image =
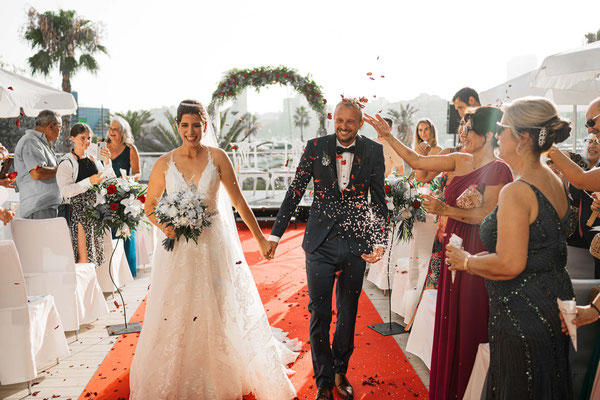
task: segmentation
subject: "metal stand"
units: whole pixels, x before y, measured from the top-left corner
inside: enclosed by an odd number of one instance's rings
[[[124,324],[118,324],[107,326],[107,331],[110,336],[117,336],[123,334],[134,333],[141,332],[141,324],[137,322],[128,324],[127,319],[126,308],[124,300],[121,292],[119,288],[116,284],[113,278],[112,273],[112,262],[114,254],[121,238],[122,237],[117,237],[117,241],[110,258],[109,265],[109,276],[115,288],[121,299],[123,309],[124,319]]]
[[[389,267],[391,259],[391,256],[395,233],[395,224],[392,228],[391,240],[389,243],[389,247],[387,265],[387,278],[389,291],[388,300],[388,308],[389,316],[388,314],[389,322],[385,323],[378,324],[368,325],[368,327],[380,334],[384,336],[394,335],[398,334],[409,333],[409,331],[406,331],[404,327],[396,322],[392,322],[391,299],[391,293],[390,272]]]

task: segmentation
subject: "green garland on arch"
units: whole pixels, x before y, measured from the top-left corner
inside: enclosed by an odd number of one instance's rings
[[[282,66],[277,67],[261,66],[261,67],[245,69],[233,69],[227,72],[224,78],[219,82],[217,90],[213,92],[208,111],[211,115],[215,115],[217,109],[227,101],[235,98],[241,94],[243,90],[250,86],[254,87],[258,92],[262,87],[275,84],[286,85],[291,85],[298,92],[304,95],[310,106],[318,115],[320,125],[318,131],[319,136],[326,134],[325,122],[327,118],[327,114],[325,105],[327,101],[323,98],[322,88],[313,81],[309,74],[305,77],[300,75],[296,70]]]

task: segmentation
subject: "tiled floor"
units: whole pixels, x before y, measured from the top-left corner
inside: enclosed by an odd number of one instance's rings
[[[71,351],[70,356],[60,360],[60,364],[48,366],[34,381],[32,393],[39,392],[36,396],[29,396],[26,383],[20,384],[0,386],[0,399],[52,399],[53,395],[60,395],[59,399],[77,399],[95,371],[113,345],[115,338],[108,336],[106,329],[107,325],[123,323],[122,309],[116,309],[113,298],[109,297],[107,301],[112,312],[92,324],[83,326],[80,331],[77,340],[74,332],[68,332],[67,337]],[[128,284],[123,293],[129,319],[147,293],[147,289],[150,282],[150,268],[142,268],[134,282]],[[388,322],[388,300],[381,290],[369,282],[365,280],[363,287],[384,321]],[[405,352],[408,359],[425,385],[429,387],[429,371],[422,361],[417,357]],[[398,344],[404,352],[405,350],[408,334],[394,336]],[[400,323],[404,322],[395,313],[392,320]],[[118,295],[115,300],[121,301]]]

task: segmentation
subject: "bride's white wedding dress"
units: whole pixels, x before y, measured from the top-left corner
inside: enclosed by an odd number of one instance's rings
[[[219,174],[209,154],[209,161],[197,185],[198,194],[208,207],[207,211],[214,214],[211,227],[205,228],[196,245],[193,241],[178,240],[172,252],[165,251],[159,241],[153,265],[151,284],[143,326],[131,368],[130,381],[131,399],[193,399],[238,400],[251,392],[258,400],[286,400],[295,397],[295,391],[286,374],[286,364],[293,362],[298,356],[274,337],[252,276],[244,258],[238,237],[233,237],[217,207],[217,201],[220,184]],[[188,185],[171,157],[165,176],[167,193],[173,193]]]

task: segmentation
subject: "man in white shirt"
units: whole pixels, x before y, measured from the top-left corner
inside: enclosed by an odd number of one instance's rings
[[[333,387],[343,399],[353,399],[353,389],[346,377],[349,360],[354,348],[354,335],[358,301],[361,291],[366,262],[376,262],[382,257],[386,238],[387,208],[385,204],[384,179],[385,165],[382,145],[357,134],[363,123],[361,104],[353,99],[345,99],[336,106],[334,114],[335,134],[309,140],[293,181],[282,204],[269,239],[272,244],[271,259],[310,180],[314,179],[314,196],[302,246],[306,253],[306,269],[310,300],[308,308],[311,313],[310,329],[311,351],[317,386],[316,400],[333,400]],[[336,278],[337,322],[333,341],[330,346],[329,334],[332,317],[331,301]]]

